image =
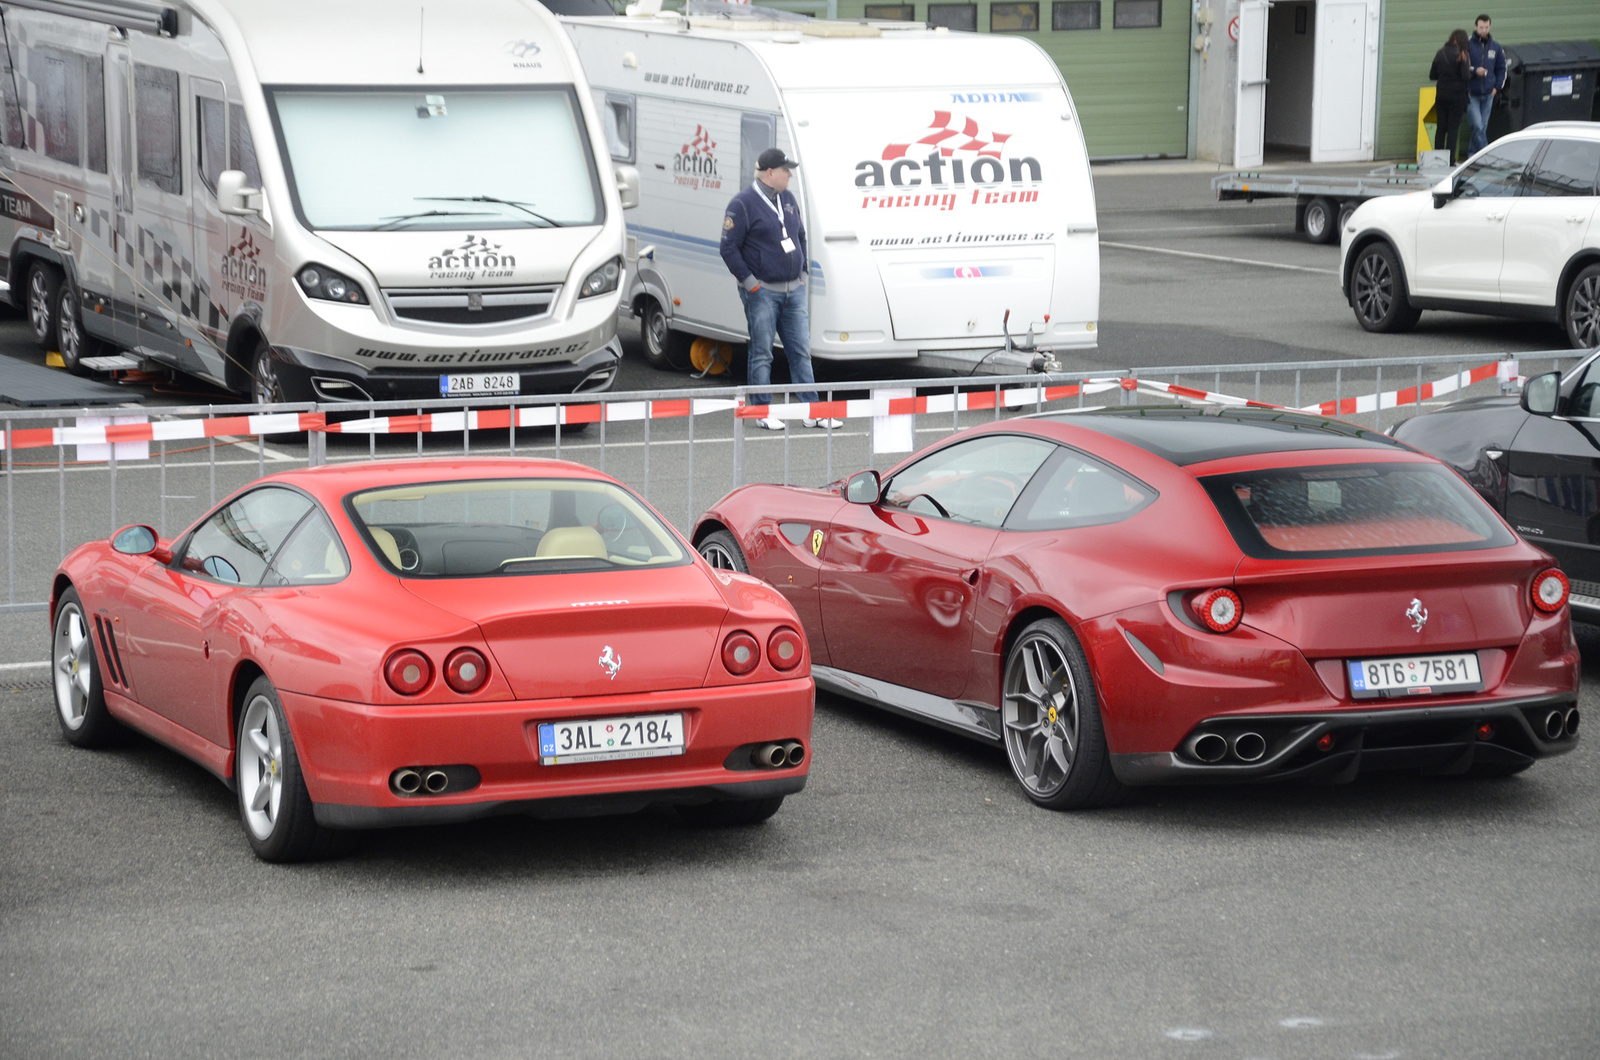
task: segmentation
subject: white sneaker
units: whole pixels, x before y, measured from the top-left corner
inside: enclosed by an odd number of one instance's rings
[[[758,426],[770,430],[777,431],[786,429],[786,421],[775,417],[768,417],[754,421]]]
[[[826,428],[837,429],[843,427],[843,421],[835,418],[806,418],[802,421],[805,428]]]

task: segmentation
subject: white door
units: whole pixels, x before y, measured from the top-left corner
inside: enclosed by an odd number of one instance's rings
[[[1238,32],[1237,97],[1233,164],[1236,168],[1262,165],[1263,157],[1267,80],[1266,71],[1269,3],[1265,0],[1241,0],[1237,21]]]
[[[1523,194],[1511,201],[1506,220],[1504,261],[1500,277],[1501,298],[1506,302],[1554,307],[1560,275],[1576,252],[1585,245],[1597,204],[1596,181],[1600,173],[1600,141],[1552,138],[1534,169],[1525,179]]]
[[[1316,6],[1317,31],[1313,99],[1311,158],[1313,162],[1371,160],[1374,156],[1378,71],[1379,7],[1381,0],[1321,0]]]
[[[1409,277],[1411,291],[1421,296],[1483,302],[1500,302],[1500,279],[1506,244],[1506,218],[1524,187],[1526,170],[1541,142],[1533,138],[1505,141],[1482,153],[1456,175],[1457,196],[1436,208],[1430,202],[1418,215],[1415,259]]]

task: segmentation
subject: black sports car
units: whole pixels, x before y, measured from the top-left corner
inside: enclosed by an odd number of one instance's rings
[[[1468,399],[1402,422],[1392,436],[1453,465],[1522,536],[1553,554],[1570,580],[1572,617],[1600,623],[1600,353],[1599,349],[1564,373],[1553,372],[1530,379],[1520,395]]]

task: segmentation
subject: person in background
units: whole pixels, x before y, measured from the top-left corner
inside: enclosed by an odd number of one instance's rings
[[[1474,154],[1487,146],[1487,127],[1495,99],[1505,83],[1507,70],[1503,47],[1491,35],[1492,22],[1488,14],[1482,14],[1475,20],[1475,32],[1469,41],[1469,53],[1474,75],[1468,87],[1469,95],[1467,114],[1471,130],[1469,154]]]
[[[1435,111],[1437,123],[1434,148],[1449,151],[1452,165],[1458,160],[1457,155],[1459,128],[1466,113],[1469,98],[1468,87],[1475,74],[1471,61],[1468,34],[1464,29],[1456,29],[1450,36],[1445,44],[1435,55],[1428,77],[1437,83]]]
[[[793,384],[815,383],[810,356],[806,276],[808,257],[806,234],[795,197],[787,189],[795,164],[781,149],[769,148],[758,157],[756,179],[732,199],[726,210],[720,244],[721,257],[739,284],[739,294],[745,310],[749,335],[747,369],[749,386],[760,389],[770,386],[774,337],[781,337]],[[840,428],[842,420],[808,417],[802,421],[806,427]],[[755,422],[768,429],[784,430],[787,421],[770,416]],[[772,395],[758,392],[750,396],[753,404],[768,404]],[[816,391],[795,394],[799,402],[817,402]]]

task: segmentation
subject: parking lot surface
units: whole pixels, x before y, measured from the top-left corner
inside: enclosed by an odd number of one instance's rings
[[[467,826],[372,833],[340,860],[287,868],[258,863],[242,838],[232,794],[201,768],[139,737],[116,751],[79,752],[60,739],[39,661],[49,638],[42,613],[0,614],[0,1055],[481,1055],[492,1056],[1015,1056],[1253,1058],[1591,1058],[1600,1039],[1600,771],[1586,746],[1508,780],[1485,782],[1381,774],[1344,785],[1147,789],[1116,810],[1055,815],[1024,800],[1001,753],[825,694],[819,697],[811,784],[764,826],[713,832],[682,827],[669,812],[558,822],[505,818]],[[1294,236],[1290,205],[1212,203],[1207,174],[1180,165],[1098,169],[1102,253],[1101,348],[1068,364],[1084,370],[1447,354],[1477,365],[1495,354],[1560,347],[1557,329],[1433,312],[1408,336],[1361,332],[1337,290],[1337,251]],[[53,451],[12,476],[19,600],[39,598],[62,545],[109,533],[105,469],[70,472],[61,491]],[[638,486],[648,458],[652,501],[680,526],[732,484],[728,430],[696,435],[675,420],[652,431],[619,424],[607,435],[606,469]],[[150,461],[121,469],[117,517],[178,527],[261,468],[305,458],[302,443],[221,445],[214,476],[202,448],[171,456],[166,480]],[[864,423],[750,439],[746,476],[817,483],[875,462]],[[622,390],[714,385],[645,367],[630,322]],[[1600,717],[1600,628],[1579,626],[1589,718]],[[415,436],[330,444],[330,459],[415,453]],[[226,399],[181,380],[128,392],[149,405]],[[0,355],[43,361],[15,317],[0,322]],[[838,389],[899,370],[880,364],[820,370]],[[599,430],[563,438],[563,455],[597,462]],[[553,453],[553,436],[526,434],[518,446]],[[426,447],[461,451],[460,434],[428,437]],[[473,448],[507,447],[505,432],[482,432]],[[919,445],[948,428],[919,421]]]

